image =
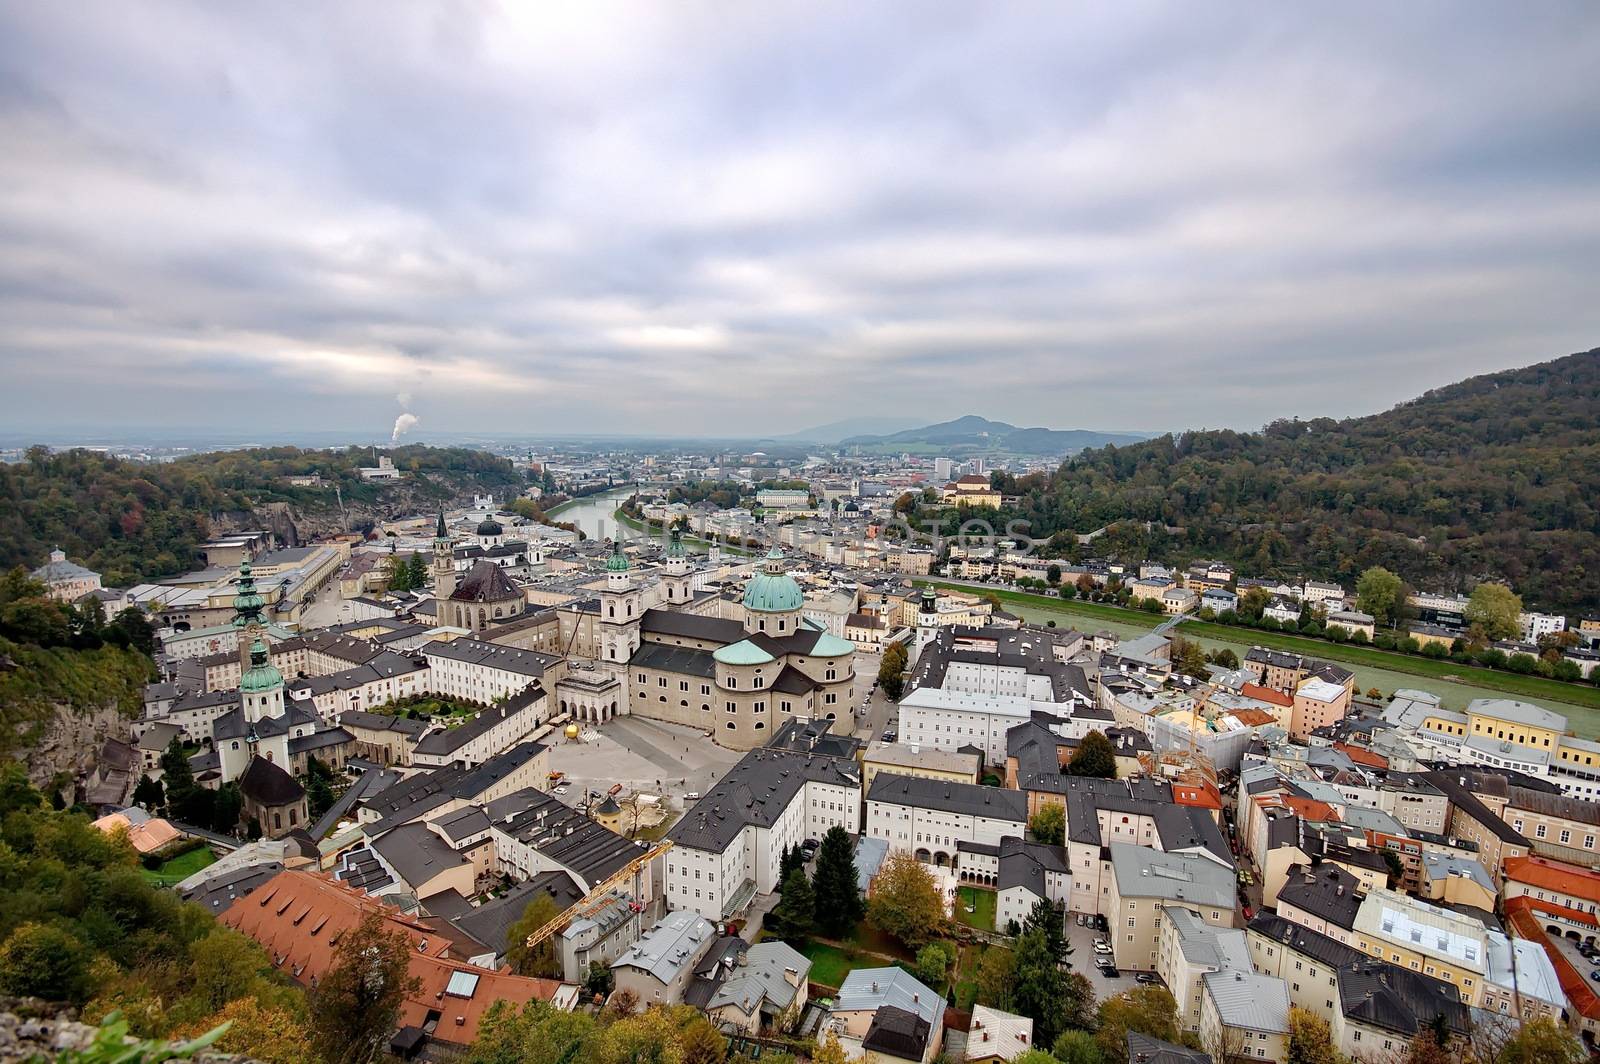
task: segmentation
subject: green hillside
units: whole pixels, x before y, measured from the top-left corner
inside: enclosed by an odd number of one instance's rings
[[[1600,348],[1538,365],[1467,379],[1369,417],[1275,422],[1259,432],[1201,431],[1082,452],[1049,477],[1001,478],[1003,488],[1022,497],[999,516],[1028,520],[1035,537],[1112,526],[1109,534],[1081,552],[1184,560],[1209,556],[1236,562],[1250,575],[1331,577],[1349,586],[1368,565],[1386,566],[1417,587],[1463,590],[1484,579],[1508,580],[1530,607],[1579,614],[1600,610]],[[1067,554],[1081,550],[1064,535],[1059,542]]]

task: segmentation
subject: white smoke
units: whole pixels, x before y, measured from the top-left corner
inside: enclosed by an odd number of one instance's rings
[[[396,394],[396,399],[403,412],[395,420],[393,427],[391,439],[392,444],[397,443],[401,436],[413,429],[419,422],[419,418],[413,414],[409,412],[412,401],[412,394],[407,391],[402,391]]]

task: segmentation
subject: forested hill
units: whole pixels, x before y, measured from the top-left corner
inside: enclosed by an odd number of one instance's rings
[[[139,579],[169,575],[190,568],[197,546],[209,539],[217,515],[245,515],[267,504],[285,503],[298,515],[337,513],[336,483],[348,512],[367,514],[448,501],[472,490],[519,489],[524,480],[507,460],[476,450],[414,446],[397,447],[387,452],[405,475],[398,481],[365,482],[355,470],[374,461],[371,449],[312,450],[284,447],[206,453],[159,464],[134,463],[83,449],[52,453],[42,447],[31,450],[24,461],[0,466],[0,568],[41,565],[57,544],[74,560],[101,572],[106,586],[123,586]],[[287,477],[319,473],[326,486],[294,487]]]
[[[1121,520],[1164,522],[1184,530],[1175,536],[1126,527],[1094,547],[1184,559],[1214,556],[1240,563],[1250,574],[1331,577],[1347,585],[1368,565],[1386,565],[1418,588],[1465,588],[1485,577],[1508,580],[1531,608],[1593,614],[1600,606],[1600,348],[1537,365],[1473,378],[1429,392],[1379,415],[1343,420],[1281,421],[1258,432],[1202,431],[1084,452],[1067,461],[1052,476],[1016,485],[1025,495],[1016,514],[1033,522],[1035,536],[1062,530],[1085,532]]]

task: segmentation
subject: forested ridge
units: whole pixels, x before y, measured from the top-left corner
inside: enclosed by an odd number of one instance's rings
[[[1342,420],[1278,421],[1257,432],[1210,430],[1168,435],[1134,445],[1084,451],[1047,477],[995,478],[1010,499],[1001,517],[1027,519],[1035,537],[1114,526],[1110,535],[1086,548],[1057,540],[1067,553],[1145,555],[1179,561],[1212,556],[1237,563],[1245,575],[1332,578],[1350,586],[1363,569],[1377,564],[1392,569],[1417,588],[1465,590],[1484,578],[1509,581],[1529,607],[1571,613],[1600,613],[1600,348],[1533,366],[1480,376],[1434,390],[1377,415]]]
[[[92,451],[31,449],[23,462],[0,465],[0,571],[19,564],[32,569],[44,562],[50,548],[59,545],[73,560],[101,572],[107,587],[183,572],[193,564],[196,547],[210,538],[212,515],[247,511],[264,504],[283,501],[303,513],[335,509],[335,483],[346,505],[378,502],[398,489],[394,482],[364,482],[355,470],[374,461],[371,449],[319,450],[279,447],[198,454],[167,463],[135,463]],[[508,460],[475,450],[414,445],[388,451],[405,475],[397,487],[409,494],[446,502],[468,487],[487,489],[522,485],[523,479]],[[327,486],[298,488],[287,483],[290,475],[320,474]]]

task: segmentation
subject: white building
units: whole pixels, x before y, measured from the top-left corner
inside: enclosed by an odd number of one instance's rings
[[[1019,791],[881,772],[876,775],[867,797],[866,836],[885,839],[891,848],[913,852],[918,860],[941,867],[953,867],[961,842],[997,846],[1007,837],[1023,838],[1027,820],[1027,795]]]
[[[860,770],[855,761],[759,747],[749,752],[706,795],[694,803],[668,834],[675,846],[665,857],[666,904],[719,921],[744,909],[756,894],[768,894],[777,889],[779,864],[783,851],[810,838],[819,839],[834,825],[856,835],[862,822]]]

